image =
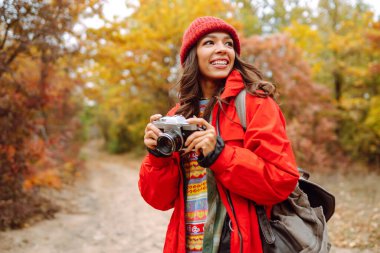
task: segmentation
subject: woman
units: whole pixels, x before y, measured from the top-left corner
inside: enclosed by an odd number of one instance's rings
[[[179,81],[179,102],[167,115],[183,115],[189,124],[196,124],[206,130],[193,132],[186,140],[185,149],[165,156],[156,149],[157,139],[161,132],[152,122],[163,116],[157,114],[150,117],[150,121],[145,130],[144,142],[148,149],[149,153],[142,162],[140,173],[139,188],[144,199],[153,207],[160,210],[174,209],[167,231],[164,252],[183,253],[209,252],[254,253],[262,252],[260,233],[254,203],[264,205],[269,216],[272,205],[286,199],[295,187],[299,176],[296,167],[294,156],[285,131],[285,120],[278,106],[273,99],[275,89],[273,85],[263,81],[260,72],[254,67],[239,59],[240,49],[239,38],[234,28],[221,19],[213,17],[200,17],[193,21],[184,34],[180,54],[183,72]],[[241,126],[234,103],[236,97],[244,88],[248,91],[246,97],[246,130]]]

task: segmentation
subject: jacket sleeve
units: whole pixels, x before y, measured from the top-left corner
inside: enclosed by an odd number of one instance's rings
[[[232,146],[227,143],[215,161],[210,167],[214,172],[217,179],[230,191],[252,200],[258,204],[267,205],[271,205],[283,201],[294,189],[297,183],[299,176],[292,149],[286,134],[284,117],[277,104],[270,98],[251,98],[254,96],[247,96],[247,106],[252,106],[247,111],[247,129],[244,136],[244,147]],[[253,106],[249,102],[253,99],[257,99]]]
[[[160,157],[156,156],[154,151],[150,151],[148,155],[143,160],[140,169],[138,186],[141,194],[145,201],[153,207],[160,210],[167,210],[174,207],[175,201],[179,193],[180,183],[181,179],[178,152],[168,157]],[[173,115],[178,108],[177,104],[174,108],[169,111],[167,115]]]
[[[160,210],[167,210],[173,207],[178,194],[179,194],[180,174],[178,163],[175,154],[169,157],[157,157],[150,153],[144,158],[144,159],[141,165],[139,176],[139,182],[138,184],[140,192],[145,201],[153,207]]]

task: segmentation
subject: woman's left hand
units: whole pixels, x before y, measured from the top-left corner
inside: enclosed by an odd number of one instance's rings
[[[205,128],[205,130],[203,131],[197,131],[191,134],[187,139],[185,143],[186,148],[185,153],[187,153],[194,149],[198,155],[202,152],[204,156],[206,156],[213,151],[214,151],[216,144],[217,135],[216,134],[215,128],[204,119],[202,118],[197,118],[196,117],[187,119],[188,124],[196,124],[200,127]]]

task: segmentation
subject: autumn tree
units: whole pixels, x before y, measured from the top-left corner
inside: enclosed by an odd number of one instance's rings
[[[342,146],[348,155],[354,158],[375,164],[379,164],[380,142],[380,136],[374,127],[380,119],[373,116],[371,107],[377,103],[378,95],[379,79],[371,66],[375,66],[378,58],[378,52],[371,41],[370,37],[374,39],[371,35],[376,34],[376,22],[372,13],[368,11],[370,7],[358,0],[353,6],[350,2],[340,0],[330,1],[325,0],[319,2],[318,16],[314,22],[314,27],[304,25],[294,22],[285,29],[297,46],[303,50],[304,56],[312,66],[313,78],[318,82],[331,88],[335,104],[339,110],[339,126],[336,131]],[[366,122],[372,122],[370,127]]]
[[[75,130],[79,128],[74,116],[77,109],[77,103],[73,103],[73,92],[78,83],[70,74],[75,53],[75,49],[69,45],[65,39],[74,35],[72,29],[80,14],[89,6],[95,8],[95,1],[82,1],[75,3],[71,1],[14,1],[6,0],[0,2],[0,186],[0,228],[21,226],[27,218],[37,212],[42,212],[34,195],[28,194],[25,190],[36,185],[47,185],[58,187],[60,183],[58,175],[62,166],[71,167],[66,163],[71,161],[64,151],[70,148],[77,152],[69,143],[74,138]]]
[[[338,133],[346,151],[354,157],[374,165],[378,168],[380,168],[380,105],[380,72],[379,65],[380,53],[379,40],[380,28],[379,21],[374,21],[370,20],[361,33],[359,38],[353,42],[357,45],[356,50],[352,50],[351,60],[352,64],[345,66],[345,85],[351,87],[350,90],[344,90],[341,106],[342,110],[341,117],[341,128]]]

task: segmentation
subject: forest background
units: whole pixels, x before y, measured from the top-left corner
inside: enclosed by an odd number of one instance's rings
[[[0,7],[0,229],[21,228],[29,218],[39,214],[48,216],[55,212],[45,206],[50,201],[40,196],[41,189],[48,187],[58,189],[74,180],[83,168],[79,150],[88,139],[100,137],[104,139],[104,149],[112,153],[134,152],[141,155],[145,152],[142,140],[145,126],[150,115],[157,113],[164,114],[177,100],[177,78],[180,71],[179,50],[183,32],[192,20],[199,16],[212,15],[225,19],[237,28],[241,38],[243,58],[261,69],[266,79],[276,84],[280,92],[279,103],[286,116],[288,134],[296,154],[299,166],[326,175],[380,173],[380,18],[374,14],[368,1],[320,0],[311,5],[309,1],[285,0],[200,0],[126,1],[128,16],[106,18],[102,10],[106,2],[99,0],[61,1],[22,1],[2,0]],[[377,247],[380,239],[379,223],[380,209],[376,204],[368,219],[370,235],[366,240],[350,246]],[[95,19],[101,24],[95,27],[87,25]]]

